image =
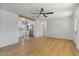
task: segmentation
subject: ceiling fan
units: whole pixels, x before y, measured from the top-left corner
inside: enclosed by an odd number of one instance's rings
[[[39,13],[31,13],[34,14],[40,14],[36,17],[42,16],[47,17],[48,14],[53,14],[55,12],[44,12],[44,8],[41,8],[41,9]]]

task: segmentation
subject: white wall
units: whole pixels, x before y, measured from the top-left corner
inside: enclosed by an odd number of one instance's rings
[[[43,33],[42,22],[38,20],[36,22],[35,20],[34,29],[34,35],[35,37],[39,37],[43,36]]]
[[[73,17],[68,17],[66,18],[57,18],[53,19],[52,17],[52,19],[48,19],[47,24],[47,29],[48,37],[55,37],[58,38],[56,37],[60,38],[73,39],[74,37],[73,38],[74,32],[74,28],[73,24],[74,26],[74,22],[72,18]]]
[[[77,32],[76,34],[75,32],[75,37],[74,41],[78,50],[79,50],[79,8],[78,8],[74,16],[74,20],[76,20],[76,27],[75,25]]]
[[[8,45],[13,44],[17,42],[18,42],[18,27],[17,29],[18,25],[18,20],[17,15],[9,12],[8,11],[0,10],[0,47],[3,47]]]

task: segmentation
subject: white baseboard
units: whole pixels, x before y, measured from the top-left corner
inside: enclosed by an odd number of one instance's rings
[[[69,40],[73,40],[74,39],[63,37],[52,37],[54,36],[50,37],[52,36],[46,36],[52,38],[63,39]]]
[[[7,43],[2,43],[0,44],[0,48],[6,47],[6,46],[18,43],[18,40],[14,41],[10,43],[11,42]]]

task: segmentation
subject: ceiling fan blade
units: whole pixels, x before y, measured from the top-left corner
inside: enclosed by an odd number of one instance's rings
[[[41,16],[41,15],[40,13],[37,17]]]
[[[34,14],[41,14],[39,13],[31,13]]]
[[[53,14],[55,12],[49,12],[47,13],[43,13],[46,14]]]
[[[43,15],[44,17],[48,17],[44,14]]]

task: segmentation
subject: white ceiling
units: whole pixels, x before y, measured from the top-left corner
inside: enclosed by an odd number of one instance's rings
[[[34,14],[31,13],[34,12],[39,12],[40,10],[40,8],[44,8],[46,13],[47,12],[53,11],[54,13],[55,14],[47,15],[47,16],[51,18],[59,18],[63,17],[61,18],[66,17],[70,17],[74,15],[74,13],[78,7],[79,4],[77,3],[0,3],[0,9],[3,9],[14,13],[23,15],[28,16],[34,16]],[[35,16],[36,16],[37,15],[35,15]]]

